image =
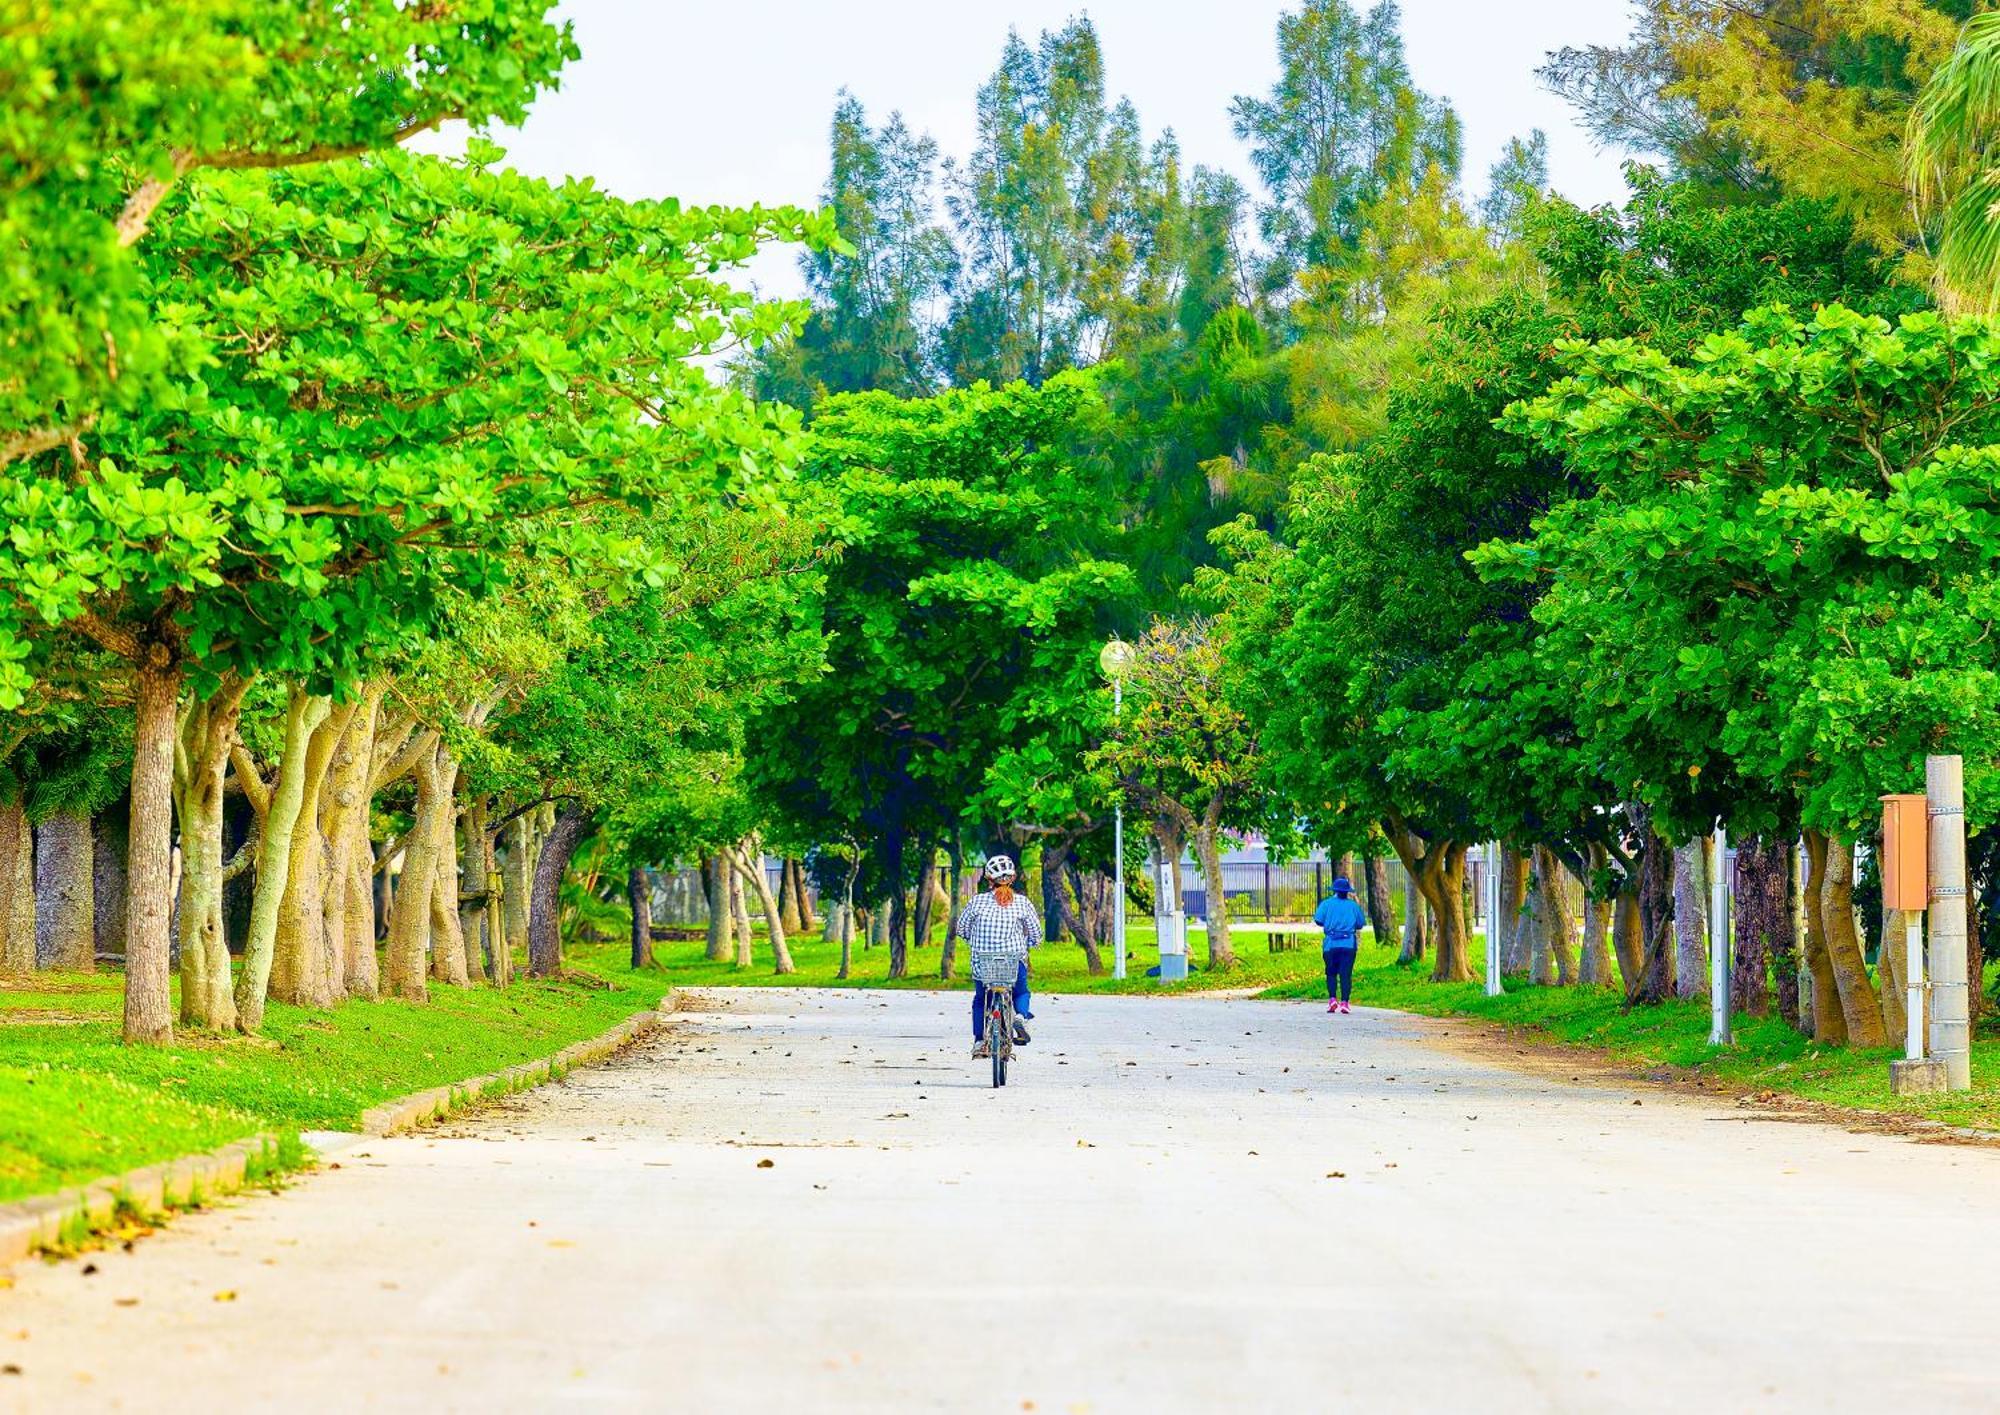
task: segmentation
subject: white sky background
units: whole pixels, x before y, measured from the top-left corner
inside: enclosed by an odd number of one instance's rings
[[[1245,149],[1231,131],[1229,105],[1237,94],[1266,92],[1276,75],[1276,18],[1299,0],[779,0],[563,0],[558,13],[572,21],[584,57],[564,70],[561,89],[540,97],[523,129],[495,133],[516,167],[547,179],[588,175],[621,197],[677,196],[690,203],[815,205],[827,172],[827,125],[839,88],[851,88],[876,123],[898,108],[913,127],[933,134],[944,154],[964,157],[973,142],[975,91],[993,69],[1010,26],[1030,40],[1081,11],[1098,27],[1110,95],[1132,98],[1149,139],[1168,126],[1177,133],[1186,161],[1227,168],[1256,190]],[[1586,206],[1622,197],[1619,153],[1597,151],[1562,103],[1540,89],[1533,75],[1547,51],[1565,45],[1616,42],[1629,31],[1629,8],[1618,0],[1402,0],[1408,58],[1419,87],[1449,99],[1465,123],[1465,185],[1474,197],[1508,139],[1540,126],[1548,132],[1551,185]],[[789,248],[765,252],[750,269],[753,281],[770,295],[794,295],[802,290]]]

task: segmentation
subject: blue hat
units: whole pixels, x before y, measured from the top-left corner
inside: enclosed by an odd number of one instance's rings
[[[1337,894],[1351,893],[1353,889],[1351,882],[1346,877],[1342,876],[1334,879],[1332,883],[1332,891]]]

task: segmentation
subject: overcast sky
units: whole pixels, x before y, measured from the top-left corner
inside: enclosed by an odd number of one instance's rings
[[[692,203],[815,203],[826,174],[826,128],[838,89],[849,87],[877,121],[894,109],[937,138],[944,153],[962,156],[972,144],[974,92],[994,67],[1010,26],[1030,37],[1085,12],[1099,29],[1111,94],[1132,98],[1149,137],[1171,126],[1189,162],[1225,167],[1250,181],[1247,155],[1230,130],[1229,107],[1234,95],[1266,92],[1276,74],[1275,26],[1287,0],[820,0],[565,0],[559,12],[573,22],[583,57],[564,71],[561,89],[538,100],[524,129],[496,134],[521,170],[551,178],[588,174],[621,196],[675,196]],[[1621,196],[1620,154],[1596,151],[1564,105],[1539,89],[1533,74],[1546,52],[1562,45],[1616,41],[1630,28],[1624,0],[1402,0],[1410,66],[1420,87],[1450,100],[1466,124],[1466,183],[1475,196],[1506,140],[1540,126],[1549,133],[1552,185],[1588,205]],[[789,254],[773,252],[752,268],[757,284],[775,295],[798,291]]]

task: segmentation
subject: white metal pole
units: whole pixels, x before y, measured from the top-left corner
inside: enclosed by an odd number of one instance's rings
[[[1966,956],[1967,923],[1962,758],[1953,755],[1926,758],[1927,806],[1929,818],[1929,935],[1939,956],[1931,961],[1930,1053],[1945,1064],[1947,1090],[1967,1090],[1970,1086],[1968,970]]]
[[[1911,1060],[1923,1060],[1925,1053],[1925,971],[1923,927],[1923,912],[1908,910],[1906,924],[1906,969],[1908,985],[1906,1008],[1906,1057]]]
[[[1114,979],[1126,978],[1126,899],[1123,875],[1122,819],[1122,800],[1115,805],[1114,824]],[[1122,680],[1114,679],[1114,722],[1122,716]]]
[[[1721,1046],[1732,1044],[1731,960],[1729,903],[1730,895],[1727,869],[1727,831],[1719,825],[1713,834],[1713,856],[1709,918],[1710,939],[1711,1045]]]
[[[1498,840],[1487,843],[1484,865],[1486,884],[1486,918],[1485,941],[1486,967],[1486,995],[1499,996],[1503,992],[1500,949],[1500,883],[1498,870],[1500,847]]]

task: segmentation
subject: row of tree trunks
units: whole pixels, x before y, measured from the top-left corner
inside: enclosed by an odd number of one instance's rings
[[[1568,874],[1553,851],[1545,846],[1538,846],[1532,856],[1534,888],[1531,908],[1536,923],[1529,959],[1530,977],[1535,984],[1569,986],[1577,982],[1576,938],[1576,916]]]

